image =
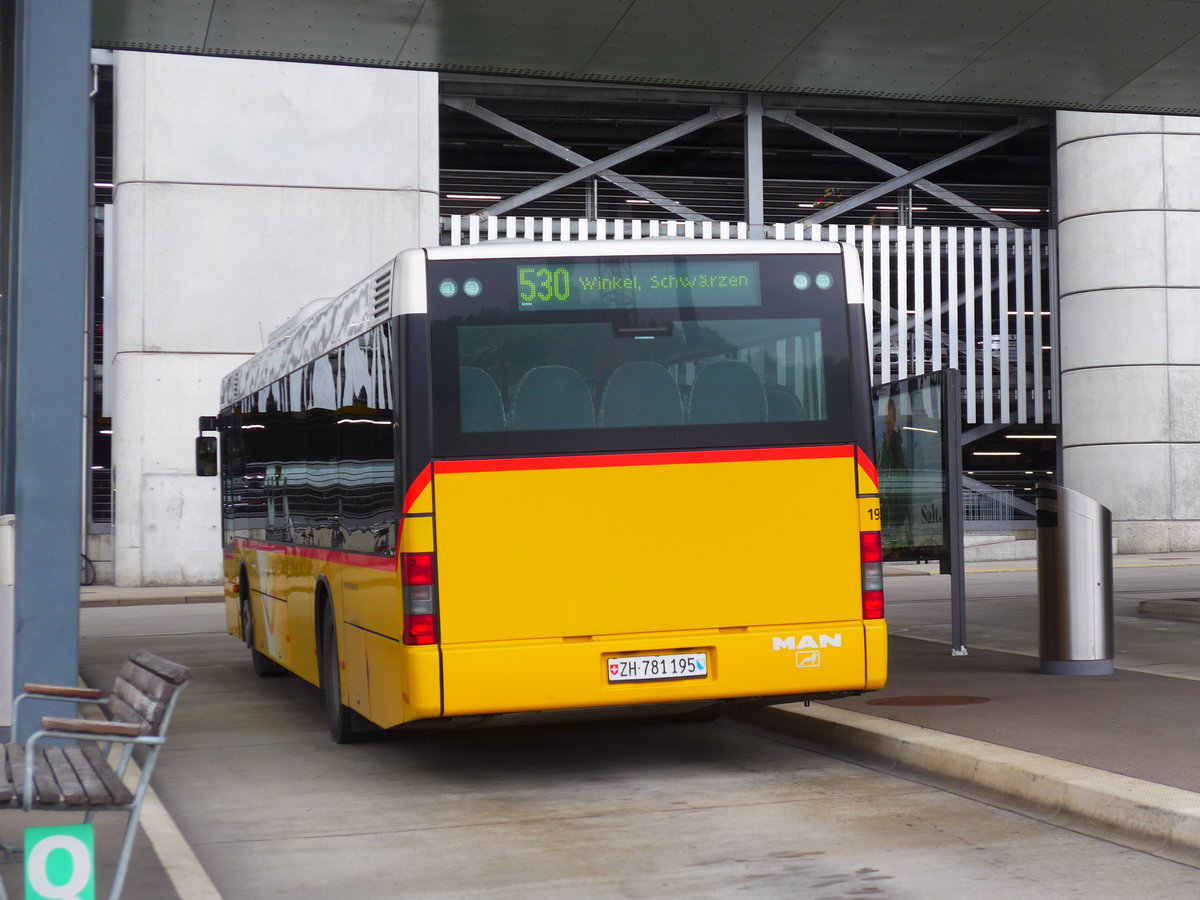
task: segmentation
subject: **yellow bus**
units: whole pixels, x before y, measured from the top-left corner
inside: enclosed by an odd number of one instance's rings
[[[778,702],[843,695],[881,688],[887,676],[878,499],[861,276],[855,250],[832,242],[647,240],[551,243],[511,242],[405,251],[345,294],[281,326],[265,349],[222,380],[219,432],[227,627],[246,642],[259,675],[289,671],[323,689],[331,734],[338,743],[406,723],[534,712],[667,708],[681,715],[716,714],[728,702]]]

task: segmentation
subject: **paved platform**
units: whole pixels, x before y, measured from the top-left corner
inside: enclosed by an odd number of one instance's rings
[[[880,692],[805,709],[796,703],[755,717],[862,757],[937,779],[946,786],[1036,813],[1082,831],[1194,865],[1200,865],[1200,716],[1200,620],[1200,552],[1118,557],[1114,560],[1116,672],[1109,676],[1054,676],[1039,674],[1036,560],[968,565],[967,657],[950,656],[949,579],[904,577],[933,574],[928,566],[891,566],[886,586],[890,638],[889,684]]]
[[[949,579],[927,566],[888,566],[886,583],[891,654],[889,685],[876,694],[808,707],[795,704],[753,714],[750,718],[800,735],[813,746],[935,783],[1161,856],[1200,866],[1200,766],[1195,765],[1200,733],[1200,620],[1174,615],[1179,605],[1200,604],[1200,552],[1118,557],[1115,561],[1117,672],[1112,676],[1067,677],[1038,674],[1036,562],[977,563],[968,566],[967,657],[950,656]],[[164,655],[197,656],[199,621],[211,632],[212,607],[190,605],[220,600],[216,587],[126,589],[98,586],[82,589],[83,623],[82,669],[86,679],[104,685],[121,660],[118,651],[143,639]],[[204,810],[172,808],[173,779],[189,777],[185,767],[172,764],[169,746],[155,782],[163,803],[147,810],[125,897],[202,899],[217,895],[172,820],[195,828]],[[214,724],[183,698],[173,731],[176,761],[215,740]],[[321,730],[317,694],[307,691],[313,721],[267,721],[261,708],[254,716],[236,713],[224,726],[247,729],[234,743],[251,747],[255,728]],[[199,668],[244,651],[231,639],[187,662]],[[105,850],[122,817],[99,822],[100,860],[114,857]],[[25,819],[0,812],[0,835],[12,840]],[[210,710],[228,686],[196,680]],[[19,867],[1,866],[11,896],[18,896]]]

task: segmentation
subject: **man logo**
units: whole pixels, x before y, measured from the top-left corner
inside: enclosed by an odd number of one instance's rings
[[[821,634],[815,639],[810,635],[804,635],[798,639],[794,636],[782,637],[776,637],[772,638],[774,651],[804,649],[817,649],[829,647],[842,647],[842,635],[838,633],[833,635]]]

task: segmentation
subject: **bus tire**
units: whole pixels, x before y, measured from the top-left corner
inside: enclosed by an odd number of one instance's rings
[[[327,610],[322,617],[321,634],[320,677],[328,726],[332,741],[339,744],[362,742],[378,734],[379,730],[359,714],[341,703],[340,678],[340,663],[337,646],[336,631],[332,616]]]
[[[264,654],[257,650],[255,646],[253,621],[249,589],[247,581],[243,575],[240,587],[241,603],[240,612],[242,633],[245,644],[250,650],[252,667],[255,674],[261,678],[282,676],[287,673],[284,668]]]

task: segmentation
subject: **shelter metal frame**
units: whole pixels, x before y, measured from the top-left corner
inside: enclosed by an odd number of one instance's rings
[[[475,98],[443,95],[441,104],[473,116],[575,166],[571,170],[478,211],[483,218],[507,215],[570,185],[596,175],[686,221],[711,221],[708,217],[613,170],[618,166],[713,124],[739,116],[743,117],[744,217],[753,238],[766,235],[764,216],[763,118],[768,117],[797,130],[850,157],[878,169],[893,177],[795,221],[808,226],[822,224],[901,188],[916,187],[996,228],[1015,228],[1014,223],[930,181],[927,177],[1025,132],[1049,124],[1050,116],[1028,115],[1007,126],[910,170],[898,165],[799,116],[790,109],[769,107],[763,94],[746,94],[739,105],[710,105],[708,111],[608,155],[594,160],[479,104]],[[911,205],[903,223],[911,225]]]

